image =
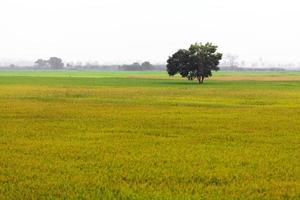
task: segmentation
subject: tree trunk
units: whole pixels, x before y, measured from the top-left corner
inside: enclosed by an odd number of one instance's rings
[[[199,84],[203,84],[204,77],[200,76],[198,77],[197,77]]]

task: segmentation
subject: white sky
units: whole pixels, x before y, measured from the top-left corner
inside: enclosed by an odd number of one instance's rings
[[[82,61],[97,60],[101,63],[117,63],[149,60],[153,62],[165,62],[168,56],[180,48],[187,48],[191,43],[209,41],[218,45],[223,52],[237,54],[244,60],[256,60],[260,57],[270,61],[300,62],[300,0],[294,0],[163,0],[0,0],[0,58],[35,60],[39,58],[47,58],[51,56],[57,56],[69,61]]]

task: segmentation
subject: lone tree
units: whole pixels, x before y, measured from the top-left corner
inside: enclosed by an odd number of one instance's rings
[[[175,76],[178,72],[182,77],[186,77],[189,80],[194,80],[196,77],[200,84],[202,84],[205,78],[212,76],[212,71],[218,71],[219,67],[218,66],[222,58],[222,54],[217,52],[217,46],[212,45],[212,43],[200,44],[197,43],[190,46],[189,50],[181,49],[171,56],[167,61],[167,71],[170,76]]]

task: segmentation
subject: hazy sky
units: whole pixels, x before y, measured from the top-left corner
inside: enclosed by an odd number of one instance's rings
[[[256,60],[261,57],[268,61],[300,62],[300,0],[294,0],[163,0],[0,0],[0,58],[7,58],[33,60],[37,58],[47,58],[51,56],[57,56],[69,61],[82,61],[97,60],[102,63],[117,63],[147,60],[154,62],[165,62],[169,55],[180,48],[185,48],[195,42],[212,42],[218,45],[223,52],[238,54],[242,60]]]

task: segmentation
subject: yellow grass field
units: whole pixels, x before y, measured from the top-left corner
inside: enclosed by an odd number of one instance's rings
[[[300,199],[300,72],[219,72],[202,85],[178,77],[170,78],[163,72],[76,72],[60,71],[21,72],[8,71],[0,73],[0,199],[179,199]]]

